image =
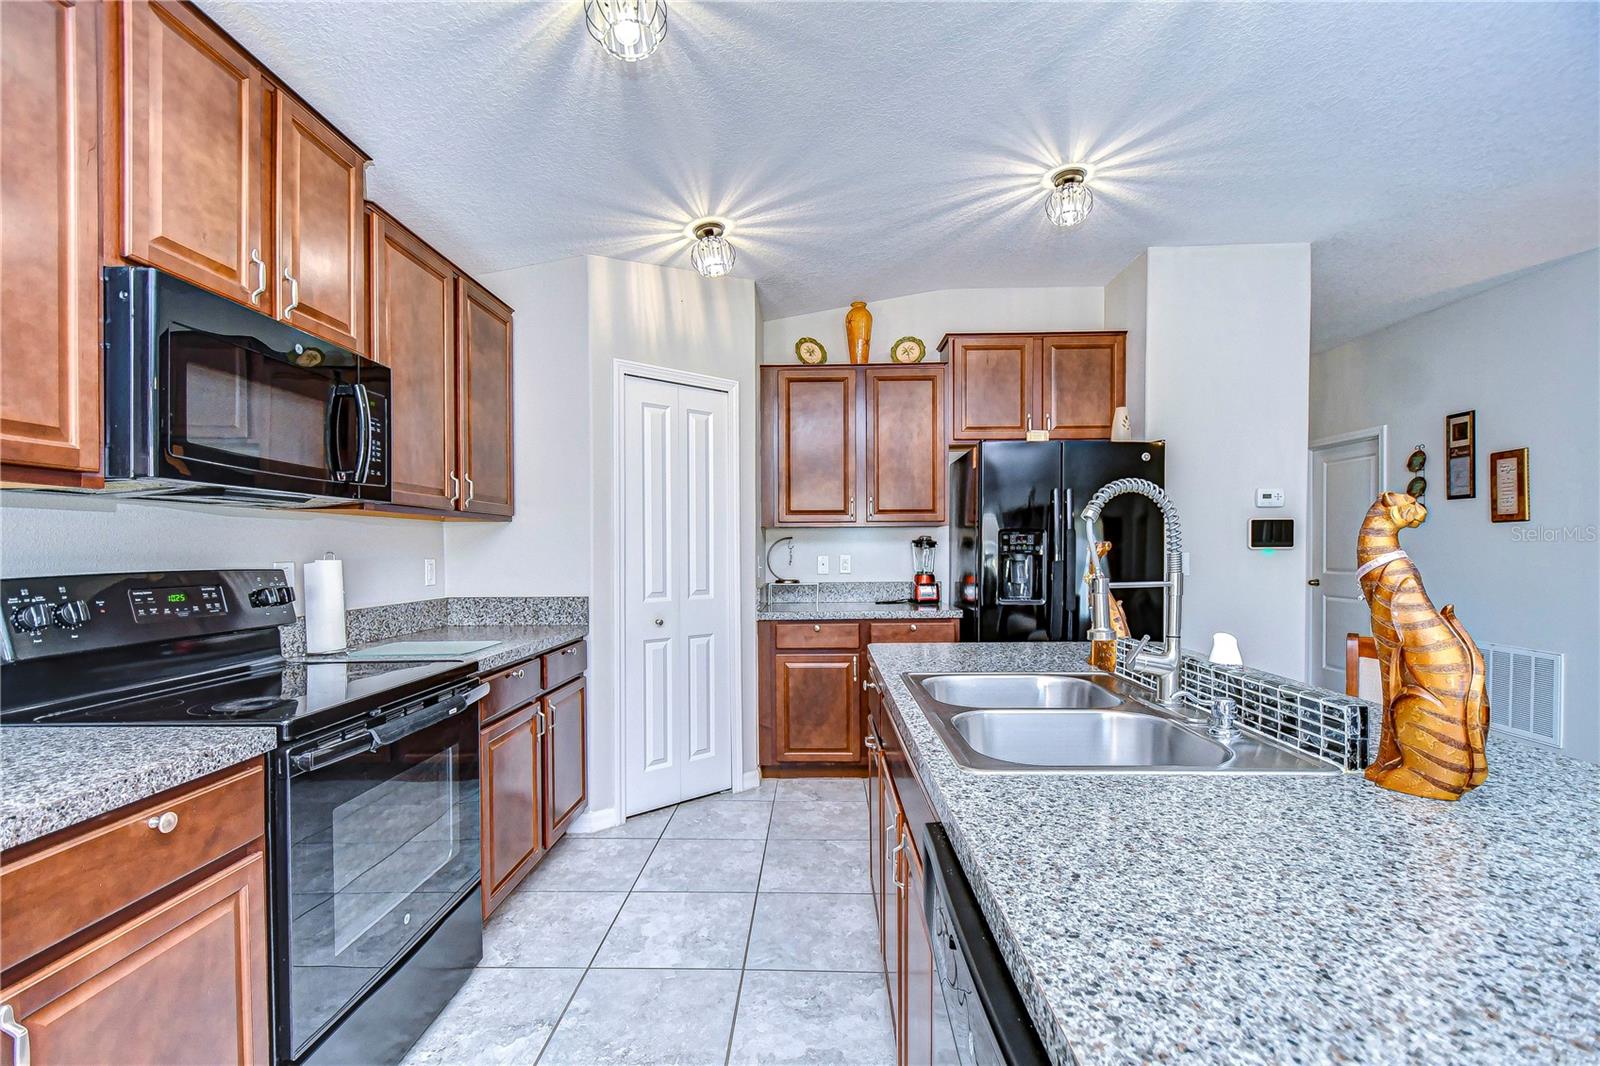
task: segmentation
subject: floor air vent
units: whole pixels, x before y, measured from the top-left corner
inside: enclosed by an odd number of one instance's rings
[[[1562,741],[1563,659],[1559,654],[1484,642],[1480,647],[1487,668],[1487,690],[1491,713],[1491,731],[1504,730],[1526,739],[1559,747]]]

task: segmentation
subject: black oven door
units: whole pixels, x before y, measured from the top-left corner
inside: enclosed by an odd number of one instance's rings
[[[274,992],[279,1059],[298,1059],[374,988],[479,884],[480,869],[477,701],[487,687],[433,694],[372,723],[277,752],[275,805]]]

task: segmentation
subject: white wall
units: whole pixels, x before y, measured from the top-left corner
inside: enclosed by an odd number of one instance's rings
[[[1192,567],[1186,581],[1184,646],[1206,652],[1216,630],[1236,634],[1247,664],[1294,678],[1305,676],[1306,579],[1303,548],[1268,554],[1247,549],[1247,519],[1257,515],[1294,519],[1304,529],[1308,469],[1306,451],[1310,318],[1310,250],[1308,244],[1149,248],[1146,335],[1146,436],[1168,441],[1166,487],[1178,510]],[[1287,501],[1283,510],[1256,512],[1253,499],[1256,487],[1281,488]]]
[[[1600,288],[1600,253],[1590,251],[1320,354],[1312,361],[1310,431],[1312,440],[1379,425],[1389,425],[1390,457],[1386,486],[1401,491],[1411,476],[1402,466],[1416,442],[1428,447],[1428,521],[1402,535],[1435,604],[1455,603],[1460,620],[1475,639],[1564,653],[1566,675],[1565,752],[1600,762],[1600,720],[1594,695],[1600,687],[1600,545],[1595,538],[1600,519],[1600,328],[1595,301]],[[1530,449],[1530,523],[1492,523],[1489,518],[1489,454],[1521,447]],[[1446,414],[1476,410],[1476,499],[1446,500],[1443,425]]]
[[[617,622],[613,561],[617,516],[613,515],[614,455],[614,361],[621,360],[695,372],[734,381],[739,385],[740,580],[734,594],[741,610],[743,772],[753,772],[758,764],[754,589],[759,553],[757,346],[759,342],[759,315],[753,282],[732,277],[708,281],[689,271],[596,257],[588,257],[592,480],[591,698],[603,709],[612,707],[621,657],[611,630]],[[591,712],[590,809],[595,812],[617,803],[621,792],[614,759],[618,738],[610,714]],[[593,754],[597,751],[610,755],[599,764]]]
[[[1142,253],[1105,286],[1104,293],[1104,328],[1126,330],[1125,361],[1126,403],[1128,407],[1133,439],[1155,439],[1145,433],[1146,411],[1146,334],[1148,314],[1148,256]]]
[[[1096,330],[1104,327],[1104,296],[1101,287],[1059,287],[942,290],[867,302],[873,317],[870,362],[889,362],[888,348],[899,338],[910,334],[924,340],[930,360],[938,360],[937,345],[945,333],[978,332]],[[849,363],[843,322],[848,305],[834,309],[765,321],[762,325],[762,361],[766,363],[795,363],[794,344],[800,337],[809,336],[823,342],[830,363]]]
[[[913,578],[911,540],[923,535],[931,536],[938,542],[935,552],[935,573],[943,583],[948,580],[948,529],[944,526],[927,527],[769,528],[764,531],[764,545],[771,545],[788,536],[795,537],[793,566],[787,563],[788,544],[780,547],[772,554],[779,575],[797,577],[802,582],[908,582]],[[843,575],[838,569],[840,552],[851,555],[852,573]],[[829,575],[817,575],[816,570],[817,555],[828,555]]]
[[[444,596],[448,579],[442,523],[143,501],[116,502],[110,498],[8,491],[0,495],[0,573],[8,577],[62,574],[202,568],[255,568],[283,561],[303,564],[331,551],[344,560],[347,607],[364,607]],[[430,587],[422,583],[426,557],[437,560],[437,583]],[[297,566],[297,586],[304,586]]]
[[[486,275],[482,281],[513,308],[513,376],[515,431],[515,516],[511,522],[450,523],[444,535],[451,561],[450,595],[589,595],[591,582],[590,525],[592,490],[587,260],[575,258]]]

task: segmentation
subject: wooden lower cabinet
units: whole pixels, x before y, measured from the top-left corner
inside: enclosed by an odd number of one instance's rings
[[[561,672],[567,663],[586,663],[586,648],[581,642],[489,677],[490,695],[482,702],[479,748],[482,839],[482,911],[486,920],[548,853],[586,803],[586,682],[581,674],[550,690],[542,690],[540,678],[567,676]]]
[[[904,887],[900,892],[901,934],[901,1006],[897,1029],[899,1037],[901,1063],[909,1064],[929,1064],[933,1061],[935,975],[931,931],[925,902],[926,874],[917,849],[909,844],[910,827],[906,826],[908,842],[901,854],[902,880]]]
[[[266,861],[259,849],[0,993],[0,999],[27,1030],[33,1066],[123,1062],[182,1064],[267,1063],[269,1059],[268,953],[266,936]],[[12,1061],[23,1061],[14,1044],[5,1051]]]
[[[769,776],[791,773],[840,773],[860,776],[869,771],[864,733],[865,707],[861,701],[868,643],[954,642],[959,639],[958,619],[930,618],[914,620],[845,621],[831,620],[763,621],[758,624],[760,667],[760,765]]]
[[[537,723],[539,711],[537,702],[531,703],[486,727],[480,737],[480,782],[482,841],[482,893],[484,916],[488,916],[543,854],[540,805],[542,771]]]
[[[857,707],[859,676],[859,655],[855,653],[779,653],[774,660],[775,759],[790,763],[858,763],[861,757],[861,719]]]
[[[6,982],[0,989],[0,1058],[42,1066],[135,1062],[211,1066],[270,1063],[269,967],[264,772],[259,762],[202,779],[6,852],[0,859],[6,937],[0,943]]]
[[[545,759],[544,835],[546,848],[550,847],[565,833],[567,825],[583,806],[586,798],[586,685],[580,678],[563,686],[544,698],[546,728],[543,740]]]

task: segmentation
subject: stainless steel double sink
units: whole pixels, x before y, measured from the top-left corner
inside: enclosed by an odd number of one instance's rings
[[[1018,773],[1275,774],[1338,774],[1338,768],[1275,741],[1247,732],[1226,741],[1209,737],[1204,726],[1136,700],[1132,686],[1113,675],[1093,671],[1080,673],[909,673],[904,676],[912,695],[957,763],[973,771]]]

